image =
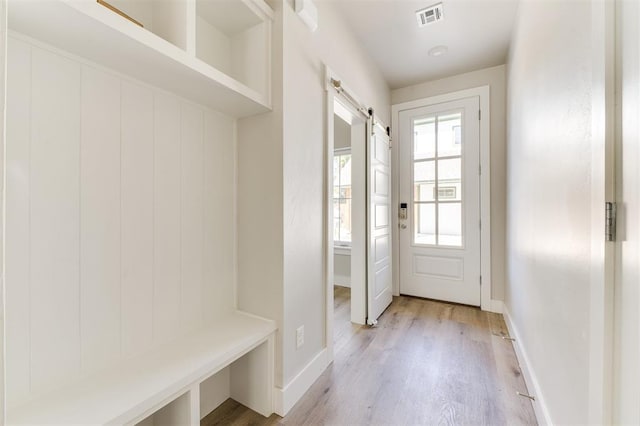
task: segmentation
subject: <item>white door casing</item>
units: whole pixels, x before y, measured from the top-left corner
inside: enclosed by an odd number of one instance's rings
[[[400,271],[400,293],[478,306],[481,301],[480,275],[481,250],[480,227],[480,157],[479,98],[474,96],[457,100],[404,110],[399,112],[399,203],[406,203],[406,219],[399,219]]]
[[[392,301],[391,222],[391,170],[390,139],[381,126],[372,124],[374,120],[372,117],[369,121],[367,144],[367,193],[368,219],[367,246],[368,250],[367,275],[367,321],[368,325],[374,325],[381,314]]]
[[[592,332],[591,336],[599,346],[593,347],[591,357],[602,360],[595,370],[603,386],[593,387],[606,397],[610,397],[612,417],[607,415],[607,406],[602,407],[603,416],[592,417],[593,423],[608,421],[612,424],[640,424],[640,286],[640,192],[640,175],[638,171],[640,163],[640,126],[638,120],[640,113],[640,10],[640,4],[633,0],[614,2],[615,20],[611,26],[616,29],[614,49],[608,48],[615,52],[615,66],[613,75],[600,75],[601,82],[612,84],[605,78],[613,79],[615,94],[614,136],[615,144],[614,184],[601,188],[593,202],[600,202],[592,214],[600,216],[599,232],[594,226],[594,235],[602,236],[602,201],[616,201],[618,214],[615,244],[607,243],[593,260],[602,262],[604,253],[604,264],[599,265],[604,271],[604,286],[601,277],[596,276],[592,285],[591,300],[600,304],[591,309],[600,315],[592,317]],[[602,164],[610,152],[608,142],[612,135],[605,133],[609,128],[603,116],[612,108],[611,103],[602,105],[606,98],[601,100],[601,116],[595,116],[601,121],[599,139],[594,139],[594,159],[600,159],[599,163],[594,162],[594,168],[599,166],[601,170],[594,169],[595,179],[591,187],[601,184],[604,168],[604,179],[608,177],[609,164]],[[615,285],[612,289],[609,282],[607,249],[613,250],[614,278]],[[598,94],[603,97],[613,88],[602,85]],[[614,336],[612,353],[603,351],[610,347],[612,327]],[[614,377],[612,387],[606,380],[611,370]],[[600,37],[604,42],[611,34],[605,30]],[[601,395],[593,392],[592,400]],[[614,198],[608,193],[614,187]],[[609,304],[612,297],[613,307]],[[611,386],[612,395],[608,391]]]

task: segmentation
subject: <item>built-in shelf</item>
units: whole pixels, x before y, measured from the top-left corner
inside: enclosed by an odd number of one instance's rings
[[[189,3],[185,1],[145,0],[140,1],[124,0],[104,0],[105,3],[111,5],[142,25],[144,29],[153,33],[167,41],[184,50],[188,50],[188,25]],[[93,0],[84,0],[88,2],[93,2]]]
[[[200,0],[194,1],[136,0],[110,0],[112,5],[141,23],[141,27],[92,0],[55,0],[37,1],[9,0],[9,26],[11,30],[179,95],[235,117],[249,116],[270,110],[270,37],[273,12],[262,0]]]
[[[191,401],[192,395],[188,392],[173,400],[141,421],[135,424],[135,426],[175,425],[190,425],[196,422],[192,421],[191,406]]]
[[[251,88],[259,92],[264,92],[268,86],[267,75],[261,71],[268,67],[269,41],[269,24],[246,5],[240,1],[224,1],[196,0],[196,56],[207,63],[231,76]]]

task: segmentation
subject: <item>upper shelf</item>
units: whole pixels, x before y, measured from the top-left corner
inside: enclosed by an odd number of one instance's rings
[[[23,34],[189,99],[235,117],[243,117],[270,111],[270,67],[269,48],[272,12],[262,0],[206,0],[169,2],[158,0],[116,0],[108,2],[145,25],[141,27],[92,0],[39,0],[35,1],[9,0],[9,28]]]

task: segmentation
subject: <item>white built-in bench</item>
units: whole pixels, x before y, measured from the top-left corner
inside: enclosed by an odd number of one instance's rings
[[[276,327],[275,322],[237,311],[219,319],[214,325],[161,347],[150,353],[121,362],[101,372],[8,412],[8,424],[65,424],[133,424],[150,425],[154,424],[199,425],[200,418],[229,396],[264,416],[273,414],[272,393],[273,387],[274,343]]]

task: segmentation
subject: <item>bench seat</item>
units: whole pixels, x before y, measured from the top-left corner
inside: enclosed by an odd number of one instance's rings
[[[261,414],[268,415],[272,412],[271,398],[273,370],[273,337],[276,330],[275,322],[238,311],[235,311],[218,319],[215,324],[137,357],[119,362],[115,365],[42,397],[36,399],[23,406],[8,410],[8,424],[135,424],[185,393],[191,391],[191,398],[199,398],[198,386],[203,381],[267,341],[269,348],[261,358],[257,366],[250,366],[249,371],[241,374],[246,381],[248,376],[258,374],[258,389],[244,392],[251,394],[259,393]],[[190,423],[199,424],[199,401],[191,402],[192,410]]]

